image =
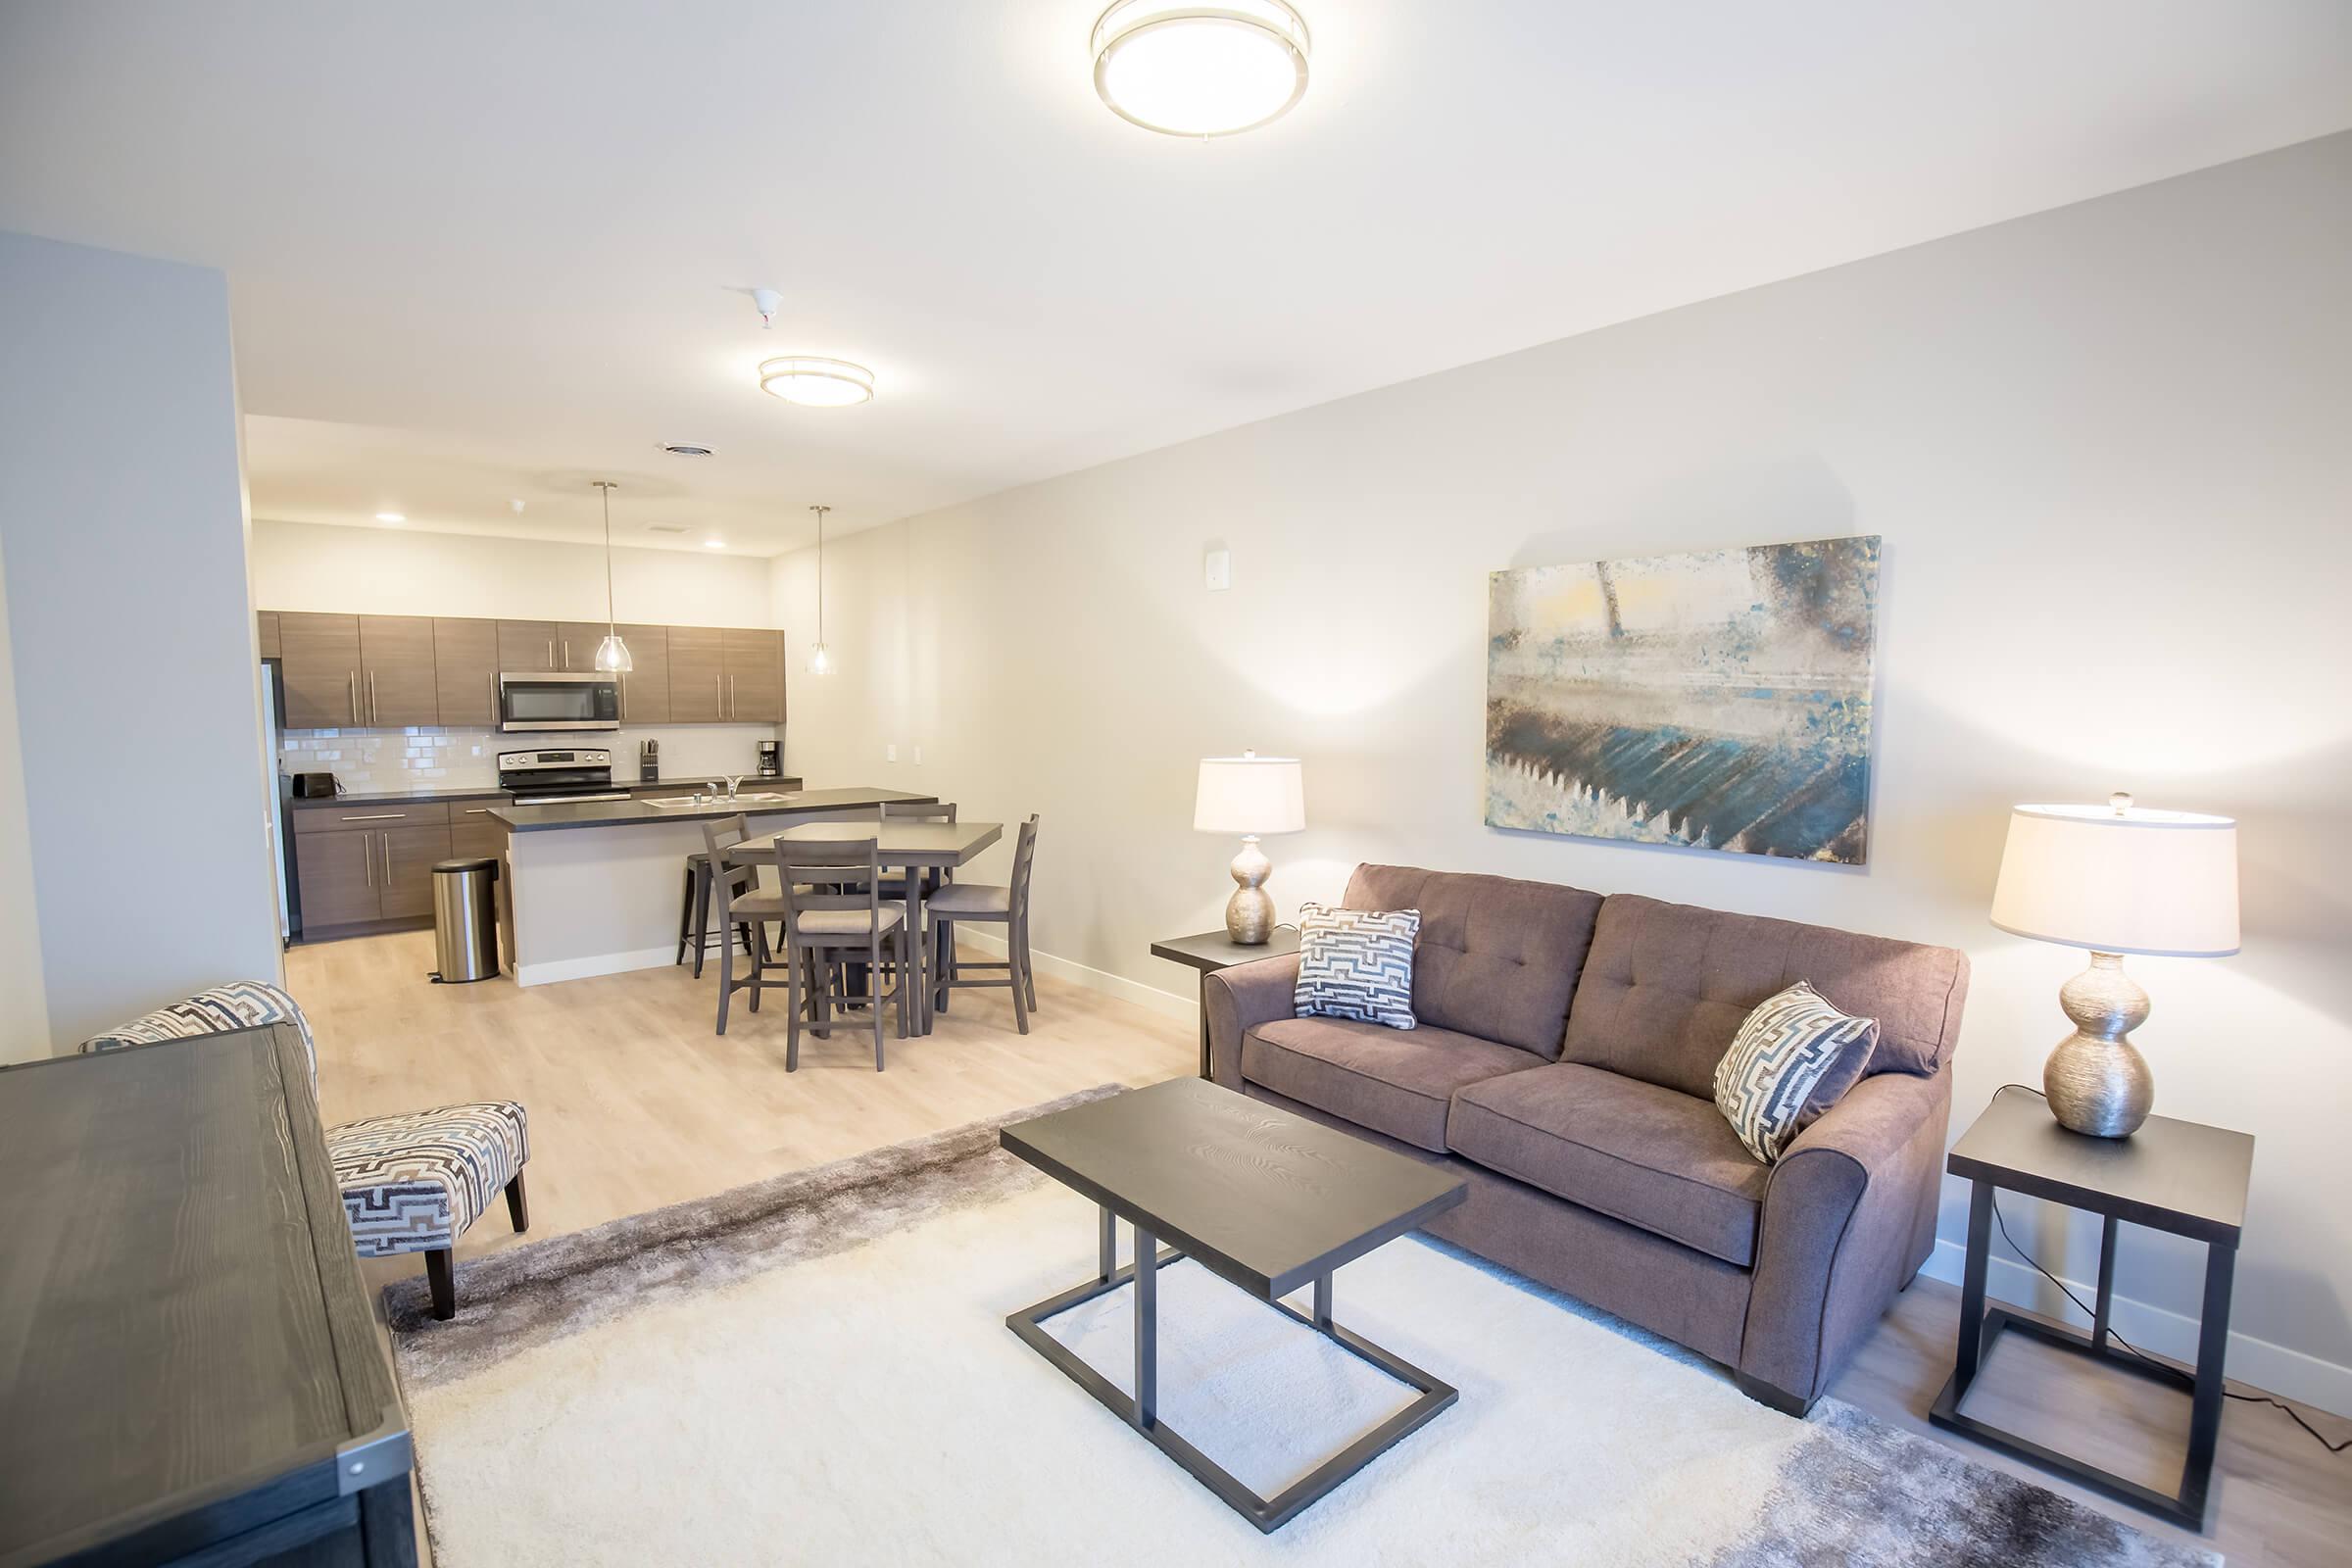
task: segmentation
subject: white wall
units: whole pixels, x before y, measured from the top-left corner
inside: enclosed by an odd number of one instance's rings
[[[31,838],[16,706],[14,667],[8,624],[4,555],[0,557],[0,1063],[51,1054],[40,939],[31,863]]]
[[[1397,860],[1641,893],[1964,947],[1976,968],[1957,1074],[1956,1134],[2002,1083],[2031,1082],[2065,1025],[2054,997],[2082,956],[1995,933],[1985,916],[2009,804],[2135,790],[2142,803],[2226,812],[2242,819],[2244,955],[2229,961],[2132,960],[2157,1010],[2138,1037],[2159,1074],[2158,1111],[2254,1131],[2260,1141],[2237,1291],[2232,1372],[2352,1412],[2352,1238],[2340,1158],[2352,1098],[2352,708],[2342,690],[2352,652],[2352,136],[2342,136],[1648,318],[854,535],[828,549],[824,627],[843,673],[820,681],[793,668],[790,766],[933,790],[982,818],[1043,811],[1036,943],[1126,989],[1191,995],[1191,977],[1146,956],[1152,938],[1216,926],[1233,844],[1189,832],[1195,760],[1248,746],[1305,758],[1310,831],[1271,843],[1278,902],[1336,895],[1357,859]],[[1872,863],[1857,870],[1494,831],[1481,825],[1486,573],[1498,567],[1865,532],[1885,535]],[[2127,1231],[2122,1327],[2161,1348],[2189,1348],[2199,1255],[2161,1237]],[[2010,1224],[2076,1279],[2088,1276],[2095,1231],[2013,1200]],[[804,552],[777,563],[778,604],[809,623],[813,561]],[[1236,586],[1203,592],[1202,550],[1231,546]],[[1957,1184],[1946,1196],[1943,1236],[1963,1234]],[[2032,1294],[2018,1269],[1995,1280],[2013,1298]]]
[[[49,1035],[63,1049],[97,1029],[212,983],[280,974],[245,564],[243,487],[225,279],[215,271],[5,233],[0,237],[0,552],[5,552],[18,741]],[[0,795],[0,835],[10,815]]]
[[[412,528],[356,528],[255,519],[252,571],[258,609],[593,621],[606,619],[606,569],[603,546],[435,533]],[[771,626],[770,564],[764,558],[621,547],[612,553],[614,617],[623,622],[723,626]]]

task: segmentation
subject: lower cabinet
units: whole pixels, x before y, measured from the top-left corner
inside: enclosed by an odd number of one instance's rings
[[[305,933],[380,922],[414,922],[432,913],[432,865],[453,854],[447,807],[437,804],[396,811],[298,808],[295,819],[295,868]]]
[[[489,808],[458,806],[451,807],[450,844],[449,855],[454,858],[488,858],[497,859],[505,855],[507,831],[487,815]]]

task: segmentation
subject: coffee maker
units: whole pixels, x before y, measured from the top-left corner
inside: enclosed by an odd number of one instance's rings
[[[780,744],[773,740],[758,742],[757,768],[758,776],[765,778],[781,777]]]

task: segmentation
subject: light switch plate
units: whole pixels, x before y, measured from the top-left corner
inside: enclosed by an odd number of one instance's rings
[[[1231,587],[1231,556],[1229,550],[1217,549],[1206,552],[1204,559],[1204,586],[1209,591],[1225,591]]]
[[[886,761],[893,762],[897,761],[897,749],[894,743],[886,745]]]

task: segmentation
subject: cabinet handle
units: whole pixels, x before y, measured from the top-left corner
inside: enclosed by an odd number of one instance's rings
[[[380,722],[380,711],[376,689],[376,673],[372,667],[368,671],[368,701],[369,722],[373,724]]]
[[[359,815],[347,815],[340,819],[347,822],[357,822],[376,820],[405,820],[406,812],[393,812]]]
[[[619,716],[624,722],[628,715],[628,678],[625,672],[618,675]]]
[[[546,650],[546,662],[552,668],[555,664],[555,642],[552,638],[547,641]]]
[[[725,680],[723,674],[714,675],[714,684],[717,689],[717,716],[721,718],[725,717]]]
[[[729,717],[739,716],[739,704],[736,688],[736,678],[731,674],[727,677]]]
[[[373,846],[369,835],[363,835],[364,862],[368,886],[370,890],[375,889]]]
[[[489,808],[463,808],[465,814],[487,814]]]
[[[569,671],[568,639],[563,639],[562,644],[562,666],[564,670]]]
[[[360,721],[357,675],[356,671],[347,671],[348,692],[352,721],[356,727]]]

